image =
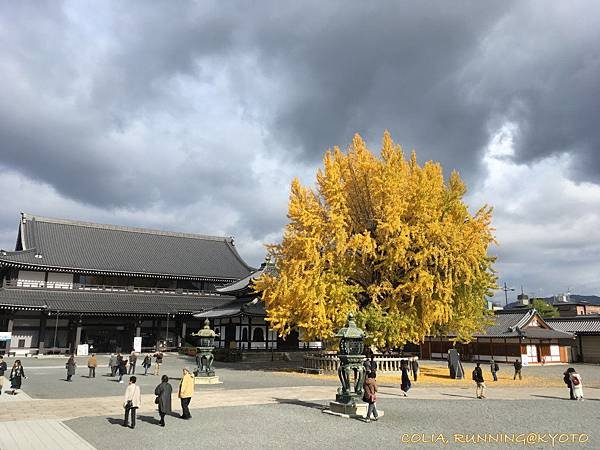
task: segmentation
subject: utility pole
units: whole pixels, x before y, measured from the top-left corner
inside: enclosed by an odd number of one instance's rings
[[[506,282],[504,282],[504,287],[501,289],[504,291],[505,295],[505,306],[509,305],[508,304],[508,297],[507,293],[510,291],[515,291],[515,289],[513,288],[508,288]]]

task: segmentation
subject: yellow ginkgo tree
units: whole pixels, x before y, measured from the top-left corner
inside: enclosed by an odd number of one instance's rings
[[[276,270],[260,277],[253,287],[262,294],[271,327],[284,336],[297,327],[309,339],[329,339],[345,321],[349,312],[355,313],[359,325],[366,329],[373,344],[395,346],[408,342],[420,342],[428,335],[439,332],[452,332],[461,340],[466,340],[486,322],[485,298],[496,284],[488,249],[494,241],[490,207],[484,206],[472,214],[462,199],[467,189],[456,171],[445,181],[440,163],[430,162],[418,165],[414,151],[408,160],[386,131],[379,158],[370,151],[360,136],[356,135],[346,154],[336,147],[325,154],[322,168],[317,172],[316,188],[303,187],[297,179],[292,181],[288,215],[289,221],[280,244],[267,246]]]

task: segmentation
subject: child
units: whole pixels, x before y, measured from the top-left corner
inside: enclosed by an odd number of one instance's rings
[[[363,400],[368,403],[368,408],[367,415],[365,421],[370,423],[371,414],[373,414],[373,420],[378,421],[378,414],[376,406],[376,394],[377,390],[376,377],[376,373],[372,370],[367,376],[363,386],[364,392]]]

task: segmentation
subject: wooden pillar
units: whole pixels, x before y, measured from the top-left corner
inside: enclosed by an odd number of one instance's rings
[[[76,351],[79,344],[80,344],[81,339],[82,325],[80,320],[77,324],[75,341],[74,346],[74,350]]]
[[[152,322],[152,326],[154,341],[154,345],[156,350],[158,350],[158,346],[160,338],[159,337],[159,327],[160,319],[153,319]]]
[[[46,334],[47,318],[46,314],[42,313],[40,315],[40,325],[38,333],[38,354],[44,354],[44,349],[46,341]]]
[[[248,350],[252,349],[251,348],[252,330],[252,323],[251,316],[248,316],[248,332],[247,336],[248,342]]]
[[[7,329],[6,331],[10,333],[11,333],[11,340],[6,341],[6,355],[8,355],[11,348],[12,336],[13,326],[14,322],[12,314],[11,316],[9,316],[9,317]]]

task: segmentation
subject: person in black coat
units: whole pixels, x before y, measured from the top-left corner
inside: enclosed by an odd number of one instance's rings
[[[414,380],[416,383],[418,376],[419,370],[419,366],[418,359],[416,356],[412,358],[411,363],[411,368],[413,375]]]
[[[574,368],[570,367],[564,372],[564,376],[563,380],[569,389],[570,399],[570,400],[574,400],[576,399],[573,392],[573,388],[570,374],[576,372]]]
[[[155,395],[157,396],[155,402],[158,406],[160,418],[160,426],[165,426],[164,418],[166,414],[170,414],[172,410],[171,402],[172,390],[172,386],[168,383],[169,379],[167,375],[163,375],[161,379],[161,383],[155,388]]]
[[[10,377],[9,378],[11,382],[12,395],[17,395],[17,390],[21,389],[22,382],[22,378],[27,378],[24,373],[24,371],[20,360],[16,360],[14,363],[10,373]]]
[[[401,389],[403,392],[404,396],[407,396],[407,393],[411,387],[411,383],[408,372],[408,364],[403,364],[405,365],[401,365]]]
[[[127,360],[126,360],[123,358],[122,357],[119,361],[118,371],[119,373],[119,383],[123,383],[123,379],[122,381],[123,376],[127,374]]]
[[[483,373],[479,363],[476,363],[476,366],[472,373],[472,378],[476,383],[476,396],[479,400],[485,398],[484,393],[486,387],[484,382]]]

